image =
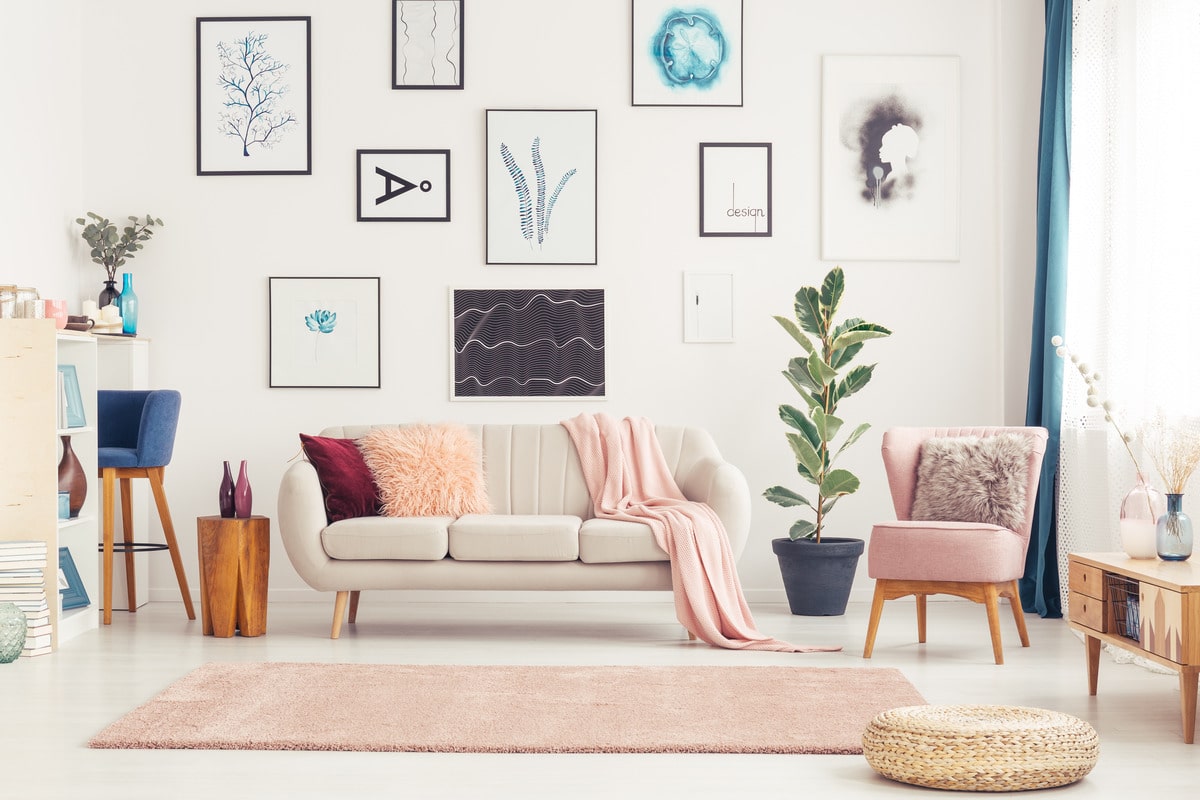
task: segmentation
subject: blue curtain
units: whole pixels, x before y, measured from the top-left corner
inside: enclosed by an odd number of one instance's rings
[[[1024,576],[1019,585],[1023,608],[1044,617],[1061,617],[1061,608],[1056,535],[1056,498],[1062,395],[1062,365],[1049,338],[1062,333],[1065,312],[1070,174],[1070,104],[1072,29],[1072,0],[1046,0],[1046,21],[1038,160],[1036,276],[1026,418],[1026,424],[1046,427],[1049,433]]]

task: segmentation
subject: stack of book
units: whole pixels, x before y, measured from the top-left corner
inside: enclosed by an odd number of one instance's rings
[[[0,602],[12,602],[26,614],[28,629],[22,656],[35,656],[51,652],[51,626],[45,585],[46,543],[41,541],[0,541]]]

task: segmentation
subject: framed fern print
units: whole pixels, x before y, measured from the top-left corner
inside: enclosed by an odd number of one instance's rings
[[[597,261],[597,153],[597,110],[572,110],[490,109],[486,111],[487,182],[486,264],[523,264],[595,265]]]

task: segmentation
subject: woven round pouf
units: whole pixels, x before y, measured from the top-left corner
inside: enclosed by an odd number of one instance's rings
[[[870,766],[881,775],[900,782],[933,788],[969,791],[1011,791],[1050,788],[1075,782],[1089,773],[1097,761],[1099,746],[1098,736],[1090,724],[1071,715],[1037,708],[989,705],[927,705],[896,708],[877,715],[863,733],[863,752]]]

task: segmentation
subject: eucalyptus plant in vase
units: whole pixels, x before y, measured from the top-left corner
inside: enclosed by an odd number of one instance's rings
[[[802,399],[804,408],[786,404],[779,406],[779,416],[791,430],[785,435],[794,455],[798,475],[816,490],[805,495],[781,485],[771,486],[763,494],[766,499],[781,506],[807,508],[811,518],[798,519],[791,527],[789,537],[772,540],[773,551],[777,554],[793,614],[826,615],[844,613],[858,559],[865,546],[861,539],[822,537],[827,515],[841,498],[857,491],[861,482],[852,472],[835,466],[838,457],[870,428],[869,423],[861,423],[838,441],[846,422],[836,414],[840,403],[869,384],[875,365],[849,366],[868,340],[892,335],[888,328],[853,317],[834,323],[845,288],[845,274],[839,266],[827,273],[820,287],[802,287],[795,296],[794,318],[773,317],[805,351],[790,360],[783,374]]]
[[[154,228],[163,226],[162,220],[147,214],[144,221],[134,215],[127,218],[130,224],[119,230],[116,224],[105,218],[92,212],[87,212],[87,216],[74,220],[83,227],[81,235],[91,248],[90,254],[92,261],[104,267],[106,271],[105,287],[98,296],[98,305],[102,308],[114,302],[119,293],[115,288],[116,270],[134,256],[154,234]]]

